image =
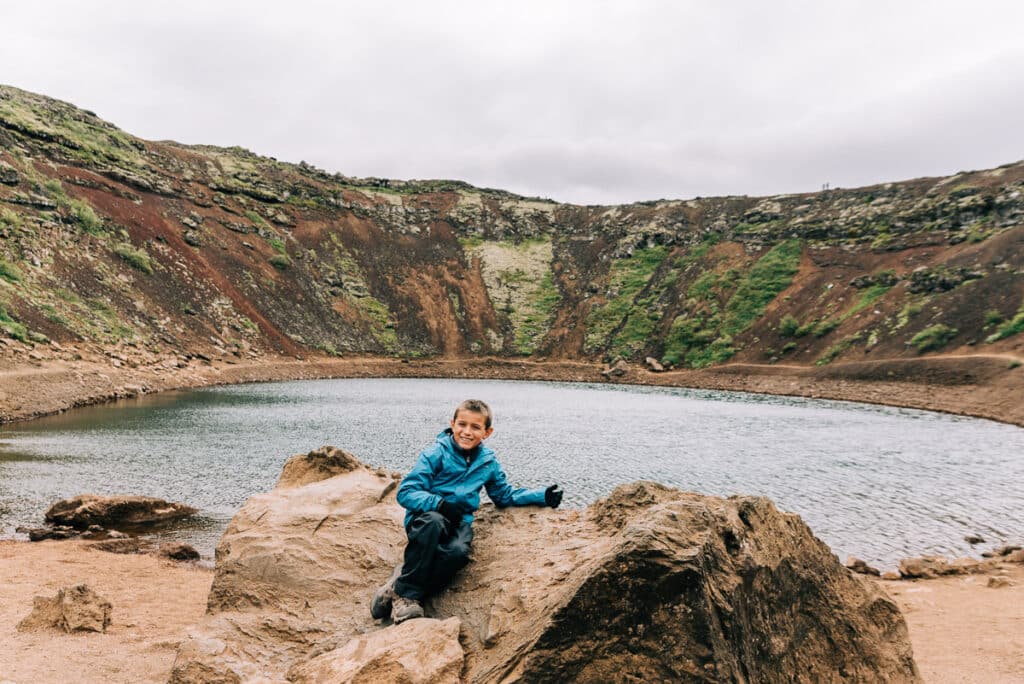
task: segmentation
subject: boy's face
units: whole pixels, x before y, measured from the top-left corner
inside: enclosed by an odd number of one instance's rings
[[[485,427],[486,419],[483,414],[471,411],[462,410],[457,412],[456,416],[451,422],[451,427],[456,444],[462,449],[470,450],[476,447],[485,439],[491,435],[493,428]]]

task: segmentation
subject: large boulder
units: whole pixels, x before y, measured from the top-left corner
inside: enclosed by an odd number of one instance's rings
[[[850,573],[796,515],[779,512],[768,499],[753,497],[712,498],[643,482],[623,486],[586,510],[484,507],[477,516],[473,560],[448,590],[426,604],[427,618],[397,625],[374,623],[369,614],[370,597],[401,557],[406,539],[401,524],[403,512],[394,499],[397,476],[364,466],[349,454],[326,448],[294,459],[287,469],[302,476],[284,478],[272,492],[251,498],[233,519],[219,545],[206,618],[180,646],[171,682],[313,681],[320,676],[363,682],[363,675],[414,672],[418,666],[439,668],[441,681],[455,673],[451,628],[457,618],[461,663],[455,681],[868,681],[919,682],[904,621],[896,605],[874,584]],[[385,656],[399,642],[405,650]]]
[[[89,494],[85,494],[59,501],[52,505],[45,515],[46,521],[51,524],[68,526],[83,530],[92,525],[98,525],[109,528],[129,528],[165,522],[187,517],[197,512],[195,508],[179,503],[169,502],[158,498],[139,496],[104,496]]]

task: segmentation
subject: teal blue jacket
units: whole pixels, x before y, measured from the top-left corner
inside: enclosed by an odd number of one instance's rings
[[[469,460],[456,448],[449,430],[445,430],[437,436],[435,443],[420,454],[415,465],[402,481],[397,492],[397,502],[407,510],[404,524],[408,525],[414,514],[437,510],[443,499],[460,506],[465,510],[463,523],[472,524],[473,514],[480,507],[480,488],[485,488],[490,498],[497,507],[536,505],[545,505],[545,493],[543,489],[512,488],[492,450],[481,444]]]

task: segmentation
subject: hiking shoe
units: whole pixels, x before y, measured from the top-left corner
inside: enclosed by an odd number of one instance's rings
[[[424,616],[423,608],[419,601],[403,597],[399,595],[394,595],[391,614],[393,622],[397,624],[409,619],[416,618],[420,618]]]
[[[392,611],[392,603],[395,597],[394,588],[397,578],[401,575],[402,565],[400,562],[395,568],[391,575],[388,579],[375,593],[372,600],[370,610],[372,618],[378,620],[386,618]]]

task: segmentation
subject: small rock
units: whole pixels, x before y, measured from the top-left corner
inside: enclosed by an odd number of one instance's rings
[[[84,584],[60,589],[54,598],[39,596],[34,598],[32,612],[17,625],[18,631],[29,631],[48,628],[58,628],[66,632],[85,631],[105,632],[111,621],[112,605]]]
[[[80,532],[71,527],[63,526],[32,528],[27,530],[31,542],[53,539],[54,540],[61,540],[73,538],[79,536]]]
[[[986,586],[990,588],[1001,588],[1009,586],[1012,586],[1012,582],[1007,578],[1003,576],[990,576],[987,581]]]
[[[984,538],[979,535],[968,535],[963,538],[966,542],[972,545],[980,544],[985,542]]]
[[[628,363],[620,358],[613,366],[602,371],[602,375],[609,378],[614,377],[620,377],[626,374],[629,369]]]
[[[82,538],[89,539],[98,539],[106,536],[106,531],[103,527],[94,524],[89,526],[85,532],[81,534]]]
[[[1021,550],[1022,547],[1018,545],[1004,545],[993,550],[984,552],[981,555],[986,558],[994,558],[1003,556],[1007,556],[1016,551]]]
[[[158,551],[158,556],[180,561],[187,561],[198,560],[200,556],[199,552],[193,547],[187,544],[179,542],[169,542],[161,545]]]
[[[885,580],[890,580],[890,581],[903,579],[900,573],[893,571],[887,571],[881,574],[881,578]]]
[[[945,558],[940,557],[924,556],[925,557],[910,558],[901,560],[899,564],[899,573],[902,577],[911,579],[926,578],[933,578],[940,575],[947,574],[948,567],[948,563]]]
[[[880,571],[869,565],[864,561],[851,555],[846,560],[845,567],[856,573],[877,576],[881,576]]]
[[[1007,554],[1003,559],[1008,562],[1019,563],[1024,563],[1024,550],[1018,549]]]
[[[150,544],[137,537],[124,537],[126,538],[110,539],[89,544],[89,548],[111,553],[126,554],[130,554],[141,553]]]
[[[652,357],[646,357],[645,362],[648,368],[652,372],[664,372],[665,368],[658,360]]]
[[[197,510],[182,503],[175,503],[152,497],[132,496],[101,496],[87,494],[59,501],[51,506],[45,515],[47,522],[67,525],[83,530],[94,524],[110,527],[141,525],[173,520],[190,516]],[[175,368],[178,362],[173,361]]]

